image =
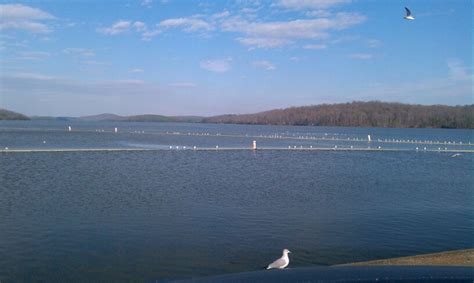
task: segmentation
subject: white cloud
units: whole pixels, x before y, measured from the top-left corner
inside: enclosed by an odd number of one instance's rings
[[[32,52],[20,52],[19,55],[18,59],[29,60],[43,60],[51,56],[52,55],[48,52],[34,51],[30,51]]]
[[[308,44],[303,46],[304,49],[315,50],[319,50],[327,48],[327,45],[323,44]]]
[[[230,16],[230,12],[229,12],[226,10],[220,13],[217,13],[213,14],[210,18],[214,20],[217,20],[225,18]]]
[[[447,61],[447,76],[443,77],[431,78],[415,81],[398,82],[395,84],[387,84],[379,83],[373,84],[359,93],[355,93],[359,98],[363,95],[371,99],[385,99],[388,97],[393,100],[412,103],[417,102],[412,99],[423,99],[424,103],[440,103],[453,105],[456,104],[472,104],[472,87],[473,75],[469,73],[462,62],[456,59],[451,59]]]
[[[286,8],[298,10],[309,9],[315,9],[328,8],[335,5],[342,4],[350,3],[352,1],[350,0],[280,0],[277,5]]]
[[[349,54],[348,57],[353,59],[364,60],[368,60],[373,58],[373,54],[365,53],[352,53],[354,54]]]
[[[134,68],[130,69],[130,72],[133,73],[142,73],[145,71],[143,69],[139,68]]]
[[[284,45],[291,43],[291,41],[287,39],[277,38],[253,38],[249,37],[251,38],[237,38],[236,40],[243,45],[256,47],[259,48],[272,48]]]
[[[162,31],[158,29],[154,29],[156,30],[148,30],[144,31],[141,35],[142,35],[142,40],[148,41],[152,39],[155,36],[162,33]]]
[[[223,31],[241,33],[246,36],[236,39],[243,44],[250,45],[253,41],[256,47],[274,47],[291,43],[293,40],[304,39],[311,39],[324,38],[328,36],[329,31],[334,30],[342,30],[363,22],[365,17],[356,13],[337,13],[334,17],[330,18],[306,19],[300,19],[288,21],[260,22],[250,22],[240,17],[232,17],[222,22],[221,27]]]
[[[252,66],[256,68],[263,69],[268,71],[270,70],[274,70],[276,69],[275,65],[268,61],[262,60],[257,60],[259,61],[254,61],[252,62]]]
[[[194,83],[189,83],[183,82],[181,83],[172,83],[168,85],[168,86],[176,88],[194,88],[198,86]]]
[[[118,22],[114,23],[111,27],[98,29],[98,31],[99,31],[105,34],[113,35],[125,32],[129,30],[131,26],[131,22],[129,21],[119,20]]]
[[[50,14],[39,9],[33,8],[32,7],[20,4],[0,4],[0,14],[3,19],[14,19],[25,20],[23,19],[32,20],[55,19],[55,17]]]
[[[200,62],[200,67],[206,70],[213,72],[220,73],[224,73],[230,70],[231,68],[231,64],[232,58],[228,58],[226,59],[205,60]]]
[[[87,60],[80,63],[87,65],[100,66],[107,66],[111,64],[105,62],[92,60]]]
[[[78,48],[66,48],[62,50],[63,53],[76,56],[89,57],[94,56],[95,54],[92,50],[88,49]]]
[[[153,0],[142,0],[141,3],[141,5],[147,7],[151,7],[151,6],[153,2]]]
[[[374,39],[368,39],[366,42],[368,46],[368,47],[373,48],[377,48],[381,46],[382,46],[382,42],[380,40]]]
[[[454,81],[472,80],[472,75],[468,75],[467,69],[461,61],[457,59],[450,59],[447,61],[448,71],[451,79],[456,80]]]
[[[16,78],[26,79],[41,80],[53,80],[60,79],[59,77],[55,76],[41,74],[35,73],[15,73],[11,75],[11,77]]]
[[[159,27],[166,28],[176,28],[181,27],[184,31],[188,32],[205,31],[210,31],[214,29],[214,27],[210,24],[203,20],[197,18],[193,18],[192,17],[188,18],[174,18],[161,21],[158,25]]]
[[[34,33],[48,33],[52,31],[48,26],[40,21],[56,19],[55,17],[48,13],[39,9],[24,5],[20,4],[0,4],[0,30],[6,30],[10,29],[23,30],[28,31]]]
[[[321,9],[315,9],[317,10],[312,10],[305,13],[308,17],[329,17],[333,14],[327,10]]]
[[[138,21],[137,21],[133,23],[133,26],[137,32],[142,32],[147,31],[147,26],[144,22]]]

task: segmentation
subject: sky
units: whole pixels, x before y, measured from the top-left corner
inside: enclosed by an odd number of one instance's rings
[[[13,2],[0,0],[0,107],[28,115],[77,116],[110,113],[124,115],[147,114],[207,116],[230,113],[251,113],[278,108],[319,104],[375,100],[429,105],[433,104],[462,105],[473,103],[472,4],[471,0],[406,0],[402,1],[350,0],[215,0],[146,0],[102,1],[83,0],[65,1],[54,0]],[[405,20],[405,5],[410,8],[416,20]]]

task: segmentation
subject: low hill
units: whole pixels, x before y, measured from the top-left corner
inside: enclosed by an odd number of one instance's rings
[[[30,120],[30,118],[25,115],[15,112],[4,109],[0,109],[0,120]]]
[[[103,113],[103,114],[87,116],[83,116],[78,118],[78,119],[86,121],[121,121],[126,119],[126,117],[108,113]]]
[[[474,128],[474,105],[458,106],[430,105],[432,106],[380,102],[376,101],[369,102],[358,102],[335,104],[327,104],[279,109],[262,112],[254,114],[232,115],[224,115],[211,117],[203,119],[203,122],[210,123],[258,124],[279,125],[303,125],[326,126],[371,127],[427,128]]]
[[[80,120],[89,121],[113,121],[136,122],[199,122],[204,118],[197,116],[167,116],[151,114],[138,115],[128,116],[121,116],[113,114],[107,113],[96,115],[91,116],[87,116],[79,117]]]

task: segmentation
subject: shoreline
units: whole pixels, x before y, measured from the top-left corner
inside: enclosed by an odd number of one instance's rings
[[[469,249],[457,250],[434,253],[409,256],[394,258],[375,260],[359,262],[337,265],[335,266],[374,266],[378,265],[389,266],[398,266],[402,265],[413,266],[421,266],[419,265],[428,266],[426,265],[435,266],[457,266],[474,267],[474,249]]]

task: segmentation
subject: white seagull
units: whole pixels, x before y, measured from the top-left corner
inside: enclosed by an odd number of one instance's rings
[[[288,249],[285,249],[284,248],[282,257],[276,260],[275,261],[268,265],[267,269],[272,269],[274,268],[279,269],[283,269],[288,266],[289,262],[289,259],[288,254],[291,253]]]
[[[405,15],[404,19],[409,20],[413,20],[415,19],[412,15],[411,11],[406,7],[405,6],[406,13],[406,17]]]

